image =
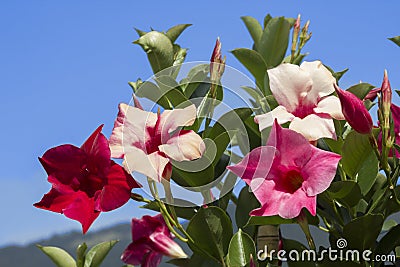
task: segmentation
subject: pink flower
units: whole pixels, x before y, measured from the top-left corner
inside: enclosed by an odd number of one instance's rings
[[[292,130],[282,128],[275,120],[267,145],[259,147],[251,151],[241,162],[236,165],[228,167],[232,172],[241,177],[248,184],[255,196],[261,204],[261,207],[252,211],[249,215],[256,216],[267,216],[278,215],[284,218],[293,218],[298,216],[303,207],[309,210],[312,215],[316,215],[316,201],[317,195],[327,189],[335,176],[338,162],[341,156],[334,153],[321,150],[312,145],[300,134]]]
[[[373,124],[371,116],[361,100],[356,96],[350,92],[342,90],[335,85],[335,89],[339,97],[341,104],[343,113],[346,120],[354,130],[362,134],[369,134],[372,130]]]
[[[174,258],[187,258],[187,256],[179,245],[172,240],[174,237],[166,225],[163,218],[160,214],[154,217],[148,216],[144,216],[140,219],[132,219],[132,243],[126,248],[121,257],[122,261],[128,264],[135,265],[141,264],[142,267],[157,267],[161,261],[163,255]]]
[[[119,106],[119,111],[110,140],[111,155],[115,158],[124,158],[124,166],[130,172],[135,171],[139,172],[156,181],[161,181],[162,178],[169,180],[172,172],[172,166],[170,160],[185,161],[197,159],[201,157],[205,149],[204,143],[201,137],[191,130],[176,130],[182,126],[189,126],[193,124],[196,118],[196,109],[194,105],[189,106],[183,109],[166,110],[161,114],[157,114],[145,111],[138,107],[134,107],[121,103]]]
[[[312,62],[304,62],[299,66],[287,63],[279,65],[278,67],[268,70],[271,91],[279,106],[270,112],[255,117],[255,121],[259,124],[260,131],[272,125],[274,120],[277,119],[279,124],[290,122],[289,128],[301,134],[310,141],[314,141],[324,137],[336,139],[334,124],[332,118],[343,120],[339,99],[335,96],[331,95],[334,91],[333,85],[336,81],[328,69],[327,70],[319,60]]]
[[[120,166],[110,159],[110,151],[107,139],[101,132],[103,126],[101,124],[84,143],[80,148],[68,144],[49,149],[39,160],[46,171],[48,175],[48,180],[52,185],[51,190],[44,196],[40,202],[34,204],[35,207],[63,214],[68,218],[79,221],[82,225],[83,233],[86,233],[92,223],[99,215],[101,211],[110,211],[122,206],[129,200],[132,188],[139,186],[130,174],[129,174]]]

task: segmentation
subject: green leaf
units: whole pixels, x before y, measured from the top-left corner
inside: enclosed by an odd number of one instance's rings
[[[133,83],[129,83],[133,89],[137,97],[141,97],[146,98],[162,106],[163,108],[168,109],[172,108],[168,100],[165,95],[160,89],[158,86],[151,82],[147,81],[146,82],[140,83],[139,87],[135,88]]]
[[[118,241],[119,240],[112,240],[114,241],[109,241],[103,242],[94,246],[87,253],[85,259],[84,267],[96,267],[100,266],[100,265],[105,258],[109,252]]]
[[[201,83],[205,82],[206,79],[209,71],[209,65],[202,64],[194,67],[190,70],[186,79],[181,81],[180,84],[184,89],[184,93],[187,98],[190,98],[192,95],[196,90]]]
[[[85,258],[85,254],[87,249],[88,248],[86,243],[81,243],[77,248],[76,255],[77,253],[77,259],[76,263],[77,267],[83,267],[84,265]]]
[[[374,89],[374,86],[370,84],[366,83],[360,83],[358,84],[350,87],[345,91],[348,91],[352,93],[358,97],[359,99],[363,100],[366,95],[373,89]]]
[[[347,206],[348,207],[353,207],[358,204],[362,197],[361,191],[359,185],[354,181],[336,181],[338,182],[333,182],[330,186],[326,191],[330,198],[335,200],[342,204]]]
[[[366,214],[366,215],[354,219],[343,227],[343,236],[347,241],[347,248],[363,250],[370,249],[374,246],[377,239],[380,233],[383,223],[384,219],[382,215]]]
[[[135,28],[135,30],[139,36],[140,37],[146,34],[148,32],[143,31],[139,29]]]
[[[368,135],[360,134],[352,130],[346,137],[342,149],[342,160],[343,167],[347,175],[358,182],[361,189],[362,194],[366,194],[370,189],[374,183],[378,172],[378,162],[371,146]]]
[[[260,40],[263,33],[263,30],[258,20],[250,16],[243,16],[241,18],[245,24],[247,29],[249,32],[253,40],[256,51]]]
[[[174,59],[174,55],[173,46],[171,41],[165,34],[155,31],[151,31],[142,36],[137,40],[133,43],[140,45],[145,52],[147,53],[148,59],[152,68],[154,75],[162,70],[172,66]]]
[[[269,21],[264,30],[260,42],[258,51],[264,59],[268,68],[272,68],[277,66],[283,61],[288,45],[290,29],[290,22],[283,17],[276,17],[278,18],[273,18]]]
[[[260,203],[258,201],[255,197],[253,193],[249,191],[249,186],[244,186],[240,193],[239,192],[238,201],[235,213],[235,217],[236,223],[239,228],[243,228],[245,232],[252,236],[255,232],[256,230],[254,226],[245,227],[250,217],[249,214],[252,210],[260,207]]]
[[[190,103],[186,100],[188,100],[183,93],[179,90],[179,86],[175,79],[170,76],[166,75],[160,75],[156,77],[155,78],[155,79],[161,92],[161,94],[167,98],[171,104],[175,107],[179,106],[182,108],[189,105]],[[185,106],[180,106],[182,103],[185,103]]]
[[[297,224],[298,222],[296,218],[290,219],[286,219],[276,215],[277,216],[251,216],[248,221],[247,225],[270,225],[289,224]],[[319,218],[316,216],[312,216],[308,211],[304,211],[306,212],[307,219],[309,224],[312,225],[318,225],[319,223]]]
[[[220,262],[223,262],[225,256],[228,251],[229,243],[232,237],[233,233],[231,220],[223,210],[217,207],[212,206],[210,207],[200,209],[196,215],[191,220],[188,225],[187,230],[188,234],[193,238],[194,242],[189,242],[189,246],[193,251],[213,258]]]
[[[271,19],[272,19],[272,16],[269,14],[267,14],[264,18],[264,22],[263,25],[265,29],[266,27]]]
[[[392,251],[394,251],[397,246],[400,246],[400,225],[398,225],[394,227],[384,236],[382,238],[379,242],[374,252],[375,255],[387,255]]]
[[[186,28],[192,25],[193,24],[180,24],[175,26],[174,26],[169,29],[166,33],[165,35],[169,38],[172,43],[174,43],[178,37],[179,37]]]
[[[228,131],[237,130],[245,130],[244,125],[241,127],[238,126],[240,122],[242,122],[249,118],[253,112],[252,109],[248,108],[237,108],[232,110],[231,110],[221,116],[214,125],[210,131],[207,135],[208,138],[214,139],[221,134]]]
[[[400,36],[394,36],[396,37],[389,38],[387,38],[396,44],[396,45],[400,46]]]
[[[213,259],[207,258],[205,258],[198,254],[194,253],[190,258],[184,259],[173,259],[168,261],[167,263],[172,264],[176,266],[183,267],[193,266],[198,267],[221,267],[221,264],[217,262]]]
[[[264,86],[264,77],[267,70],[267,65],[260,53],[254,50],[252,50],[245,48],[240,48],[238,49],[232,50],[231,52],[245,67],[254,77],[256,81],[256,83],[259,88],[263,88]]]
[[[250,261],[250,255],[253,255],[253,258],[256,254],[255,245],[251,237],[239,228],[238,232],[233,236],[230,242],[228,252],[227,259],[229,263],[229,266],[246,266]]]
[[[186,200],[174,198],[174,208],[177,216],[181,218],[189,220],[195,215],[196,211],[195,212],[195,207],[197,208],[196,204]],[[153,201],[140,207],[143,208],[155,211],[160,211],[160,209],[157,203],[157,201]],[[170,206],[169,204],[165,204],[166,206]]]
[[[69,253],[62,249],[57,247],[45,246],[43,246],[37,245],[38,248],[50,258],[57,267],[77,267],[76,263],[74,259]]]

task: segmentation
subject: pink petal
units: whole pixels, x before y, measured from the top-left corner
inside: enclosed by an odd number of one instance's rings
[[[135,241],[143,238],[144,237],[149,237],[152,232],[156,231],[161,232],[167,234],[169,233],[169,230],[165,223],[165,222],[161,214],[159,214],[155,216],[144,215],[141,219],[133,218],[131,222],[132,236],[132,240]]]
[[[281,171],[278,169],[279,165],[286,166],[301,166],[305,164],[309,159],[311,151],[311,146],[306,138],[300,134],[292,130],[283,128],[275,121],[270,134],[269,138],[267,142],[267,146],[272,146],[276,147],[277,152],[276,154],[277,160],[273,162],[273,166],[271,167],[271,171],[277,170],[278,174]]]
[[[205,145],[202,139],[198,134],[191,130],[182,130],[176,134],[171,138],[167,142],[167,143],[159,146],[159,150],[167,155],[168,157],[177,161],[185,161],[197,159],[201,157],[205,149]]]
[[[178,127],[185,126],[189,126],[193,124],[196,118],[196,108],[194,104],[182,109],[166,110],[160,115],[158,124],[157,128],[157,132],[162,134],[162,143],[166,143],[169,138],[169,134],[176,130]]]
[[[146,143],[152,138],[149,131],[152,133],[157,121],[157,115],[151,112],[147,112],[135,107],[122,103],[119,105],[119,111],[117,119],[115,121],[113,131],[109,141],[110,142],[111,156],[114,158],[122,158],[125,154],[129,152],[132,147],[136,147],[146,150]]]
[[[312,103],[317,103],[318,100],[323,97],[332,94],[335,90],[333,86],[336,82],[336,80],[333,76],[331,72],[319,61],[308,62],[304,61],[300,66],[301,69],[307,72],[310,76],[313,82],[312,90],[310,92],[307,96],[308,101]]]
[[[317,107],[314,108],[314,112],[317,113],[324,113],[328,114],[333,118],[339,120],[345,120],[342,110],[339,98],[335,96],[329,96],[324,98],[319,102],[318,101]]]
[[[163,254],[169,257],[176,258],[187,258],[187,256],[180,246],[174,241],[169,237],[162,233],[156,232],[149,236],[149,240],[153,241],[153,248],[154,250]]]
[[[74,201],[68,206],[63,210],[63,214],[67,217],[71,219],[79,221],[82,225],[83,233],[85,234],[95,219],[99,216],[100,212],[94,210],[94,202],[93,198],[90,198],[83,192],[78,191],[74,196]]]
[[[57,185],[59,186],[53,186],[51,190],[43,196],[43,197],[40,202],[34,204],[35,207],[38,208],[58,213],[62,213],[63,210],[73,202],[75,197],[74,196],[76,192],[74,191],[69,187],[65,185],[61,184]]]
[[[249,153],[237,164],[232,166],[228,166],[227,168],[234,173],[240,177],[250,186],[252,179],[257,178],[266,178],[270,170],[274,157],[276,150],[273,146],[262,146],[254,149]]]
[[[296,109],[312,88],[313,83],[311,78],[309,74],[298,66],[293,64],[289,64],[285,63],[287,64],[282,64],[275,68],[268,70],[271,91],[278,103],[286,108],[288,112],[292,112],[296,110]]]
[[[112,161],[110,170],[107,176],[106,184],[101,191],[97,191],[95,198],[95,206],[96,210],[101,211],[110,211],[120,207],[126,203],[130,198],[132,188],[136,187],[136,188],[141,186],[134,180],[132,176],[125,171],[121,166],[117,164]]]
[[[333,121],[329,115],[325,114],[311,114],[304,118],[305,119],[296,118],[290,123],[289,129],[293,130],[301,134],[310,141],[315,141],[321,138],[327,138],[336,139],[335,127]]]
[[[254,120],[258,125],[259,123],[259,130],[261,131],[266,128],[271,127],[275,119],[277,119],[279,124],[282,124],[293,120],[295,117],[294,115],[288,112],[284,106],[279,106],[277,107],[271,111],[265,114],[255,116]]]
[[[132,147],[129,152],[125,155],[124,160],[125,158],[124,164],[126,168],[130,173],[134,171],[141,173],[154,180],[160,182],[162,178],[162,175],[166,166],[169,162],[169,159],[161,152],[157,151],[148,155],[143,151],[135,147]]]
[[[307,193],[308,196],[314,196],[321,193],[327,189],[331,183],[334,178],[336,174],[337,165],[342,156],[331,152],[321,150],[317,148],[313,147],[310,159],[301,169],[301,173],[304,179],[302,186],[303,190]]]
[[[163,255],[158,253],[152,252],[149,253],[144,256],[144,258],[141,267],[158,267],[161,262],[162,256]]]

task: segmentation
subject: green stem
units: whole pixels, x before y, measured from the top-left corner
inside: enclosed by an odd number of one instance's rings
[[[300,214],[297,219],[300,226],[305,235],[310,248],[312,250],[316,251],[316,248],[314,240],[310,232],[308,221],[306,216],[302,210],[300,213]]]
[[[141,195],[136,193],[131,193],[131,199],[138,202],[151,203],[151,200],[145,198]]]

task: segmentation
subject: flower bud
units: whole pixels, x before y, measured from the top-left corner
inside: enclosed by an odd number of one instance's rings
[[[389,80],[388,81],[387,71],[385,70],[384,74],[384,78],[382,83],[381,90],[382,97],[381,100],[381,106],[383,117],[385,122],[389,123],[390,113],[391,102],[392,96],[392,92]]]
[[[221,43],[219,39],[218,37],[210,60],[211,61],[210,66],[210,77],[212,82],[218,82],[222,75],[224,71],[225,67],[225,63],[226,57],[222,58],[221,51]]]
[[[367,134],[371,133],[373,124],[371,116],[361,100],[354,95],[350,92],[342,90],[335,84],[333,84],[340,100],[342,108],[342,112],[346,120],[355,131],[362,134]]]

